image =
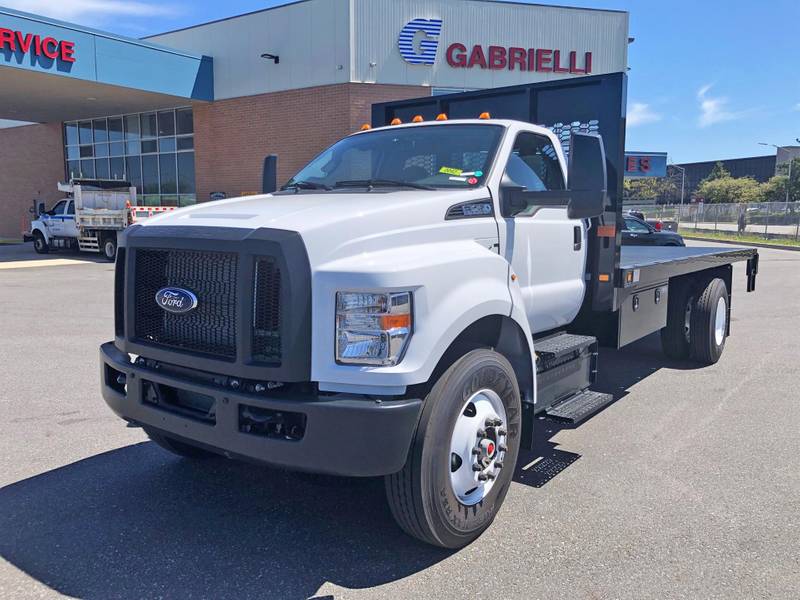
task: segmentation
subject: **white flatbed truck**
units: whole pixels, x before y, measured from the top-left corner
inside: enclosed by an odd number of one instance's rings
[[[539,417],[577,423],[611,403],[612,396],[591,390],[598,374],[598,342],[618,347],[660,330],[667,356],[709,364],[719,360],[730,331],[732,262],[747,261],[747,291],[755,288],[758,254],[754,249],[620,247],[625,75],[616,74],[375,105],[372,125],[332,145],[274,193],[197,205],[128,228],[121,240],[115,276],[115,339],[100,346],[102,395],[113,411],[173,453],[198,458],[219,454],[300,470],[347,476],[383,476],[391,512],[405,532],[428,543],[455,549],[469,543],[490,525],[501,506],[512,479],[520,447],[531,447]],[[557,129],[573,122],[567,135]]]

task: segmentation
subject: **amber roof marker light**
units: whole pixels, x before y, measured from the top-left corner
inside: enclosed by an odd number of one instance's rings
[[[446,113],[441,113],[436,116],[435,120],[439,121],[443,121],[448,120],[448,117]]]
[[[396,117],[397,118],[392,119],[390,123],[390,125],[394,126],[402,124],[402,120]]]
[[[412,122],[415,123],[420,123],[424,121],[423,117],[420,115],[416,115],[412,118]]]
[[[482,112],[479,116],[478,118],[481,119],[485,120],[487,119],[491,119],[491,114],[488,112]]]

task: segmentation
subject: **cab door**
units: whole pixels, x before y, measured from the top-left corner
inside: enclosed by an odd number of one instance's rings
[[[586,239],[586,224],[581,220],[568,219],[566,202],[563,206],[530,206],[513,217],[504,216],[506,232],[504,253],[517,277],[531,329],[535,333],[559,327],[570,323],[578,313],[585,293]],[[505,178],[529,191],[556,191],[566,189],[566,182],[559,154],[549,137],[531,132],[518,132],[506,165]]]
[[[78,232],[75,214],[75,205],[74,200],[69,200],[65,212],[63,219],[62,236],[73,238],[78,238]]]
[[[51,237],[59,237],[64,235],[64,220],[66,208],[68,201],[65,199],[60,201],[49,211],[46,214],[47,219],[43,220],[48,231],[48,235]]]

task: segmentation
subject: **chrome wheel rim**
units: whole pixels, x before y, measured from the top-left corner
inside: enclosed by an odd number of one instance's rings
[[[497,393],[489,389],[481,389],[473,394],[463,405],[455,424],[451,438],[449,460],[451,486],[454,494],[462,504],[469,506],[477,504],[486,497],[499,477],[506,451],[506,411],[501,399]]]
[[[113,242],[107,241],[104,246],[105,254],[107,257],[111,258],[115,256],[115,248]]]
[[[717,346],[721,346],[725,338],[727,319],[727,304],[724,297],[720,297],[717,304],[715,319],[715,340]]]

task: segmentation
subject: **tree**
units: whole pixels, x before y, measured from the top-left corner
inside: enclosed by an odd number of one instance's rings
[[[730,172],[729,172],[721,161],[717,161],[715,165],[709,175],[701,181],[701,185],[706,182],[724,178],[730,178],[731,176]]]
[[[624,181],[624,195],[626,202],[635,203],[648,203],[653,202],[660,203],[664,203],[672,201],[680,194],[677,186],[673,180],[668,178],[626,178]]]
[[[704,180],[699,187],[697,193],[706,203],[716,203],[759,202],[764,200],[764,191],[761,184],[751,177],[735,178],[728,176]]]
[[[788,181],[788,176],[777,175],[772,177],[766,182],[762,184],[762,191],[764,196],[764,200],[768,202],[784,202],[786,199],[786,189]]]
[[[777,170],[779,173],[774,179],[781,177],[786,181],[791,171],[791,181],[789,185],[789,201],[796,201],[800,200],[800,158],[794,158],[791,162],[791,170],[788,161],[778,165]],[[783,196],[772,201],[786,201],[786,191],[784,182]]]

